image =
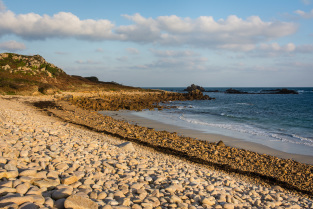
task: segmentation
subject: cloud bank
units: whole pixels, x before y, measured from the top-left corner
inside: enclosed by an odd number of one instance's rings
[[[18,51],[26,49],[26,46],[22,43],[17,42],[13,40],[9,41],[1,43],[0,44],[0,48],[1,50],[12,51]]]
[[[269,22],[262,21],[258,16],[251,16],[246,19],[242,19],[234,15],[229,16],[225,19],[214,20],[212,16],[202,16],[195,19],[178,17],[174,15],[170,16],[161,16],[154,18],[146,18],[137,13],[133,15],[122,15],[130,21],[131,25],[125,25],[117,26],[109,20],[102,19],[98,20],[88,19],[82,20],[75,15],[69,12],[60,12],[52,16],[46,15],[39,15],[34,13],[22,14],[16,14],[8,10],[0,12],[0,36],[8,35],[12,34],[28,40],[41,40],[49,38],[74,38],[92,41],[98,41],[113,40],[134,42],[141,43],[149,43],[165,45],[187,45],[199,47],[247,51],[254,49],[257,44],[267,41],[290,35],[296,32],[298,26],[293,23],[277,21]]]
[[[186,44],[199,47],[218,48],[238,50],[252,50],[257,43],[274,39],[296,33],[297,27],[294,23],[280,22],[265,22],[256,16],[252,16],[244,20],[234,15],[228,17],[226,20],[222,19],[216,21],[210,16],[202,16],[196,19],[186,18],[182,18],[174,15],[170,16],[160,16],[155,19],[142,17],[139,13],[132,16],[126,15],[123,16],[136,24],[125,26],[121,26],[116,29],[116,33],[124,36],[127,41],[157,43],[169,45],[179,45]]]

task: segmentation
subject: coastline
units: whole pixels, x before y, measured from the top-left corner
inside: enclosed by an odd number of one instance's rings
[[[89,110],[83,109],[67,101],[58,100],[53,99],[49,101],[41,101],[30,103],[50,116],[58,118],[65,122],[77,125],[84,128],[100,133],[131,142],[144,147],[158,152],[185,160],[189,162],[215,170],[219,170],[232,175],[238,175],[263,185],[279,186],[283,188],[294,192],[312,196],[313,192],[312,175],[313,166],[308,164],[289,159],[282,159],[272,155],[262,154],[244,149],[237,148],[202,140],[198,140],[194,138],[181,136],[175,132],[159,131],[149,128],[132,124],[124,120],[117,120],[109,116],[105,116],[93,110]]]
[[[243,175],[233,175],[204,166],[167,154],[162,153],[136,143],[128,142],[123,139],[113,137],[97,130],[89,130],[85,127],[68,119],[59,117],[34,107],[32,103],[40,101],[46,104],[50,104],[52,98],[40,97],[0,97],[0,136],[2,140],[1,147],[1,189],[0,208],[123,208],[127,209],[136,208],[226,208],[234,209],[255,207],[260,208],[311,208],[313,204],[312,196],[299,194],[284,189],[276,184],[272,185],[255,182]],[[76,119],[82,116],[79,108],[74,107],[66,110],[75,112]],[[94,112],[86,112],[93,117],[99,116]]]
[[[251,151],[256,152],[260,154],[265,154],[275,156],[284,159],[291,159],[299,162],[308,164],[313,165],[313,156],[296,154],[284,152],[278,150],[264,145],[253,142],[251,142],[238,138],[221,135],[220,134],[204,133],[198,130],[188,129],[178,126],[166,124],[155,120],[149,119],[135,115],[133,111],[123,110],[118,111],[99,111],[99,113],[104,115],[109,116],[117,120],[123,120],[135,125],[141,126],[143,127],[152,128],[157,131],[162,131],[175,132],[181,136],[190,137],[215,143],[221,140],[228,146]]]

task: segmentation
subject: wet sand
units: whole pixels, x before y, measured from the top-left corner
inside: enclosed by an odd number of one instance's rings
[[[256,152],[260,154],[266,154],[274,156],[285,159],[291,159],[299,162],[313,165],[313,156],[305,155],[293,154],[280,151],[264,145],[258,144],[253,142],[249,142],[241,139],[215,134],[204,133],[200,131],[190,129],[186,129],[178,126],[161,123],[161,122],[141,117],[133,114],[132,111],[121,110],[119,111],[100,111],[99,113],[112,117],[118,120],[123,120],[128,122],[132,124],[136,124],[139,126],[145,127],[152,128],[157,131],[162,131],[164,130],[170,132],[176,132],[178,135],[190,137],[211,142],[217,142],[221,140],[228,146],[237,148],[244,149]]]

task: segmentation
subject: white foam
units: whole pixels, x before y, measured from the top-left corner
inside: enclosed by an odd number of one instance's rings
[[[290,135],[290,136],[282,134],[276,133],[272,133],[268,132],[265,130],[254,127],[246,124],[232,123],[215,123],[203,122],[199,120],[195,119],[187,118],[183,115],[182,114],[179,118],[179,119],[188,123],[202,126],[219,128],[237,132],[251,135],[264,137],[271,141],[279,141],[286,142],[294,144],[304,145],[308,146],[313,147],[313,140],[308,138],[302,137],[295,134]]]

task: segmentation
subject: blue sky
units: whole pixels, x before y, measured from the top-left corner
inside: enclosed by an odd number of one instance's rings
[[[96,1],[70,0],[63,1],[57,0],[0,0],[0,52],[12,52],[28,55],[39,54],[71,75],[96,76],[103,81],[114,81],[127,85],[145,87],[165,87],[186,86],[192,83],[209,87],[291,87],[296,86],[313,87],[313,0],[240,1],[180,0],[161,0],[157,1],[135,0]]]

